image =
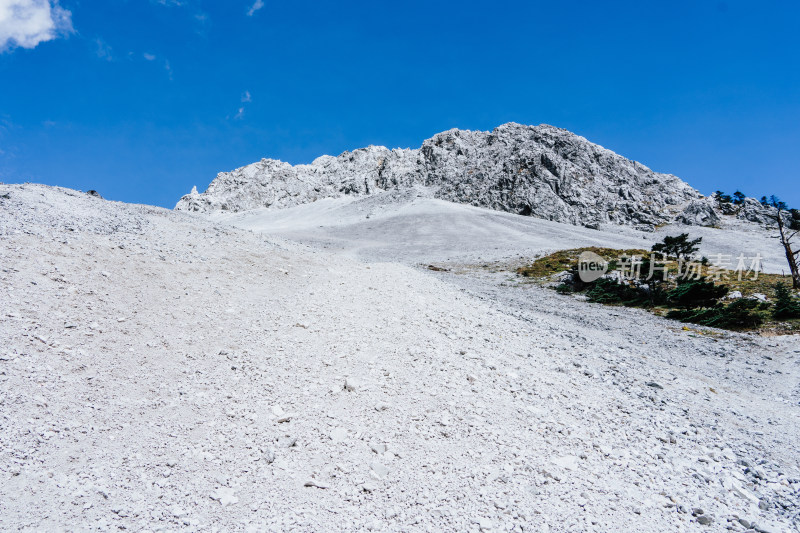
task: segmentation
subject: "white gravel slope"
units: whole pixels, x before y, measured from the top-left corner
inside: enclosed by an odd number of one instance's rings
[[[795,338],[763,338],[732,334],[700,336],[640,311],[586,305],[542,289],[513,289],[490,277],[469,279],[431,273],[390,262],[365,263],[346,256],[224,226],[204,218],[154,208],[108,202],[63,189],[0,184],[0,530],[98,530],[413,531],[701,531],[745,530],[739,519],[770,532],[797,529],[800,348]]]
[[[728,255],[735,268],[737,257],[742,253],[748,258],[761,254],[763,271],[779,273],[786,269],[783,251],[777,240],[777,230],[767,230],[754,223],[743,222],[733,217],[723,217],[724,229],[669,224],[652,232],[642,232],[626,226],[606,225],[599,230],[433,199],[419,187],[415,190],[390,192],[362,198],[349,197],[323,200],[286,209],[260,209],[233,214],[217,213],[212,218],[221,222],[274,235],[279,235],[333,250],[345,251],[364,259],[392,261],[407,264],[442,261],[469,262],[500,260],[583,246],[598,246],[618,248],[649,248],[665,236],[688,232],[692,238],[702,237],[701,253],[713,259],[719,254]]]

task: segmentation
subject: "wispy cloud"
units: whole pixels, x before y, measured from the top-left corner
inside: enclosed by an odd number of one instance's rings
[[[95,47],[95,53],[98,58],[103,59],[109,61],[113,61],[112,48],[102,39],[98,37],[94,41]]]
[[[201,2],[197,0],[150,0],[151,3],[167,7],[172,7],[183,8],[192,18],[196,26],[195,34],[205,37],[208,25],[210,24],[210,16],[201,9]]]
[[[240,120],[244,118],[246,105],[247,104],[252,102],[252,97],[250,92],[246,90],[242,94],[240,98],[241,105],[238,109],[236,113],[233,118],[237,120]]]
[[[71,12],[59,6],[58,0],[4,0],[0,0],[0,53],[18,47],[32,49],[42,42],[48,41],[73,32],[71,17]]]
[[[174,80],[173,79],[173,70],[170,63],[168,59],[163,59],[163,67],[167,74],[170,81]],[[143,59],[149,62],[154,62],[158,59],[160,62],[159,56],[145,51],[142,55]]]
[[[247,13],[247,17],[252,17],[257,11],[263,8],[265,4],[263,0],[255,0],[255,1],[249,9]]]

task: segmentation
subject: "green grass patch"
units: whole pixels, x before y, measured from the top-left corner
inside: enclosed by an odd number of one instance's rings
[[[555,274],[565,271],[569,271],[577,265],[578,256],[585,251],[593,252],[602,257],[608,261],[613,261],[624,255],[631,256],[635,255],[642,256],[650,253],[643,249],[633,249],[623,250],[610,248],[592,247],[580,248],[558,251],[546,256],[541,257],[535,260],[529,265],[523,266],[517,269],[517,273],[522,276],[536,278],[549,277]]]
[[[793,303],[787,304],[787,296],[783,295],[782,305],[778,303],[776,286],[779,282],[791,287],[791,276],[761,273],[753,280],[753,273],[741,273],[724,269],[719,277],[707,277],[697,281],[682,281],[677,279],[678,269],[677,262],[669,263],[667,280],[649,286],[645,290],[633,283],[621,283],[604,277],[592,283],[563,283],[555,288],[561,293],[584,292],[589,301],[605,304],[647,308],[655,314],[684,322],[730,330],[756,330],[766,334],[782,334],[800,332],[800,319],[795,314],[799,300],[791,295],[795,291],[787,290]],[[635,256],[645,259],[645,269],[651,252],[643,249],[618,249],[594,247],[585,247],[559,251],[539,258],[516,269],[519,276],[542,282],[552,281],[554,275],[565,271],[577,274],[577,262],[581,253],[591,251],[607,260],[612,271],[620,257]],[[747,298],[757,294],[766,295],[773,302],[765,302]],[[743,299],[725,299],[726,295],[734,291],[741,292]],[[785,310],[775,314],[776,305]]]

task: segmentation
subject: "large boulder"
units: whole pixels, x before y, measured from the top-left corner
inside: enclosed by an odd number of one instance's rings
[[[777,210],[773,207],[763,205],[754,198],[745,198],[737,215],[737,218],[764,225],[776,225],[776,214]]]
[[[690,202],[677,218],[678,222],[688,225],[703,226],[711,227],[719,225],[720,220],[719,216],[714,209],[712,198],[701,199]]]

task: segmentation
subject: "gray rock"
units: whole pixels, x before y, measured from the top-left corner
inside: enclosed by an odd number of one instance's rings
[[[390,149],[373,146],[343,153],[337,157],[323,156],[306,165],[293,166],[280,161],[267,159],[217,176],[203,194],[193,190],[178,202],[176,209],[201,212],[240,211],[265,207],[282,208],[345,195],[366,195],[399,190],[414,190],[440,199],[589,227],[604,223],[651,226],[672,221],[682,205],[703,196],[677,177],[654,172],[642,164],[629,160],[568,131],[547,125],[531,126],[509,123],[488,132],[452,129],[426,140],[419,149]]]
[[[677,221],[687,225],[704,226],[717,226],[721,220],[714,209],[713,204],[711,199],[704,199],[690,202],[678,217]]]
[[[737,218],[760,224],[768,225],[772,225],[776,224],[775,216],[776,210],[771,207],[764,206],[754,198],[745,198],[737,214]]]
[[[704,525],[709,525],[713,522],[712,518],[706,515],[699,515],[696,520],[699,524]]]

